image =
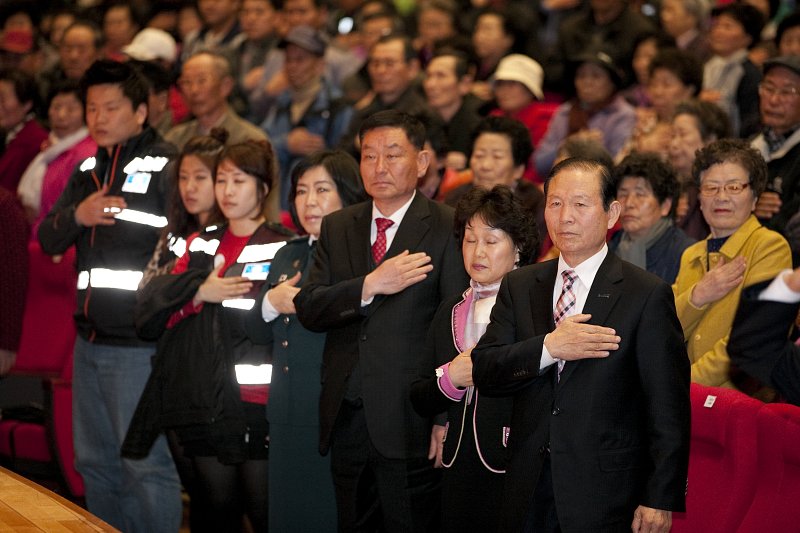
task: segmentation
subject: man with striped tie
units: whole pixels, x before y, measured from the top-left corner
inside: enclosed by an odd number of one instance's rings
[[[503,280],[487,331],[472,353],[474,383],[486,394],[514,396],[505,496],[499,531],[669,532],[672,511],[684,511],[690,428],[689,363],[670,287],[658,278],[608,253],[605,233],[616,224],[620,211],[608,167],[595,161],[573,157],[555,166],[545,185],[545,220],[553,243],[560,251],[560,258],[512,271]]]

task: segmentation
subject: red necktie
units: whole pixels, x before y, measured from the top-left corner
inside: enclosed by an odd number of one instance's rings
[[[393,221],[386,218],[376,218],[375,220],[377,228],[377,232],[376,239],[372,246],[372,254],[375,265],[379,265],[385,255],[387,246],[386,231],[389,227],[393,225]]]
[[[574,270],[568,269],[561,273],[563,280],[563,285],[561,294],[557,302],[553,314],[556,327],[568,316],[573,315],[576,302],[576,295],[573,289],[573,285],[577,278]],[[558,363],[558,374],[560,379],[560,374],[564,367],[565,361],[559,358]]]

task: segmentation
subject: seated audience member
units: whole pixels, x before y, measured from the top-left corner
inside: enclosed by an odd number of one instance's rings
[[[252,92],[257,86],[263,75],[263,67],[268,53],[276,46],[278,39],[275,31],[276,19],[276,12],[271,0],[243,0],[241,9],[239,13],[239,23],[245,39],[241,43],[233,58],[233,71],[235,79],[246,95]]]
[[[41,72],[44,62],[43,41],[33,32],[25,30],[10,30],[4,32],[0,38],[0,68],[18,69],[33,77]]]
[[[28,229],[23,212],[16,200],[15,195],[10,191],[0,187],[0,222],[4,230],[0,239],[0,248],[6,256],[6,263],[4,267],[4,274],[0,280],[0,331],[0,375],[5,375],[15,363],[21,335],[26,286],[28,278],[28,256],[26,252],[26,244],[28,236]]]
[[[739,370],[767,385],[771,386],[790,403],[800,406],[800,347],[787,336],[787,332],[793,329],[800,306],[800,269],[782,272],[771,282],[763,282],[743,289],[727,348],[732,364]]]
[[[692,174],[692,168],[697,150],[713,142],[730,136],[730,127],[728,115],[715,104],[694,100],[678,104],[672,123],[672,134],[668,151],[668,160],[676,172],[681,186],[681,193],[676,210],[676,224],[688,235],[696,240],[705,239],[708,234],[708,225],[703,217],[698,199],[698,185]]]
[[[164,139],[182,149],[188,140],[196,136],[209,134],[212,129],[217,127],[226,129],[230,133],[229,144],[236,144],[249,140],[264,140],[268,138],[263,130],[238,116],[230,106],[227,99],[234,87],[235,82],[231,74],[229,62],[221,55],[209,52],[201,52],[184,62],[178,84],[194,118],[169,130]],[[279,221],[279,182],[275,180],[273,194],[269,195],[270,208],[268,219],[274,222]]]
[[[241,0],[198,0],[196,4],[198,14],[202,22],[202,26],[189,34],[182,40],[183,44],[180,59],[182,64],[191,57],[201,51],[207,51],[217,53],[231,60],[245,36],[241,31],[238,21],[238,16]]]
[[[141,17],[134,3],[121,0],[113,0],[106,4],[102,19],[102,28],[104,43],[102,54],[106,59],[122,60],[124,52],[123,48],[130,44],[142,25]]]
[[[621,85],[617,89],[622,89],[633,81],[632,64],[634,48],[641,35],[650,34],[654,31],[654,24],[635,9],[632,4],[626,0],[592,0],[587,2],[588,7],[566,20],[561,26],[554,55],[548,58],[544,64],[548,88],[560,92],[569,91],[572,80],[569,64],[589,51],[603,49],[610,57],[612,62],[620,69]]]
[[[539,176],[546,176],[552,167],[558,148],[562,141],[572,135],[596,137],[613,157],[622,149],[630,136],[636,121],[636,114],[634,108],[626,102],[619,92],[623,80],[621,72],[607,52],[599,51],[583,55],[574,64],[574,82],[576,97],[560,106],[553,117],[543,138],[536,148],[535,154],[536,170]]]
[[[647,89],[652,107],[659,122],[668,122],[672,120],[678,103],[695,97],[702,88],[703,72],[702,66],[696,58],[687,52],[674,48],[667,48],[661,50],[652,60],[649,67],[649,80]]]
[[[97,147],[84,123],[84,107],[77,82],[66,80],[53,85],[48,108],[48,114],[51,130],[49,137],[42,145],[42,149],[25,171],[18,187],[18,194],[32,224],[32,237],[27,244],[29,263],[28,289],[26,293],[22,335],[19,350],[21,360],[32,361],[47,356],[50,360],[65,363],[75,342],[76,329],[72,317],[76,300],[77,280],[75,247],[71,246],[62,254],[52,256],[44,253],[36,236],[40,223],[50,211],[65,188],[74,170],[85,160],[96,153]]]
[[[284,71],[290,87],[280,94],[261,127],[267,132],[277,153],[280,171],[281,209],[288,210],[292,167],[302,158],[336,145],[352,119],[352,109],[342,100],[340,91],[324,77],[324,56],[328,40],[313,27],[301,25],[292,28],[279,45],[285,50]]]
[[[77,82],[68,80],[57,83],[52,89],[48,104],[48,116],[51,130],[46,140],[40,144],[41,151],[35,156],[23,174],[17,189],[18,196],[28,215],[29,221],[33,222],[33,234],[35,235],[41,220],[47,215],[66,185],[74,169],[84,160],[95,153],[97,149],[96,142],[90,137],[84,121],[84,107]]]
[[[356,20],[356,26],[360,39],[360,46],[357,51],[358,55],[366,59],[368,53],[381,37],[393,34],[404,34],[403,22],[394,9],[393,4],[385,6],[383,10],[372,12],[364,10],[372,4],[366,3],[362,7]],[[370,93],[370,79],[366,60],[358,70],[344,79],[341,87],[348,102],[355,104]],[[374,1],[373,5],[382,6],[384,5]]]
[[[677,275],[683,251],[695,241],[674,225],[673,218],[679,192],[679,185],[673,169],[653,153],[635,153],[626,157],[614,170],[616,185],[616,198],[621,204],[620,220],[622,229],[616,233],[608,243],[609,249],[623,259],[658,276],[669,284],[673,283]]]
[[[775,42],[777,46],[777,56],[800,55],[800,11],[796,10],[784,18],[777,27]]]
[[[672,135],[672,127],[671,123],[677,104],[696,96],[702,87],[703,66],[690,53],[674,48],[661,49],[650,63],[647,90],[650,108],[637,108],[637,124],[630,145],[631,151],[654,152],[667,159],[670,139]]]
[[[487,8],[477,15],[472,35],[472,41],[475,55],[478,60],[478,66],[472,88],[472,93],[482,100],[490,101],[492,94],[490,80],[499,64],[501,59],[514,51],[519,35],[519,31],[515,21],[511,19],[505,11],[491,8]]]
[[[542,90],[543,74],[542,67],[530,57],[520,54],[511,54],[501,59],[493,77],[492,89],[498,108],[489,113],[495,116],[505,116],[522,122],[529,131],[532,146],[536,149],[546,132],[552,117],[558,107],[555,103],[542,101],[544,97]],[[533,165],[527,165],[525,178],[543,184],[542,176],[537,175]]]
[[[543,214],[543,206],[544,195],[538,187],[530,182],[522,179],[525,169],[529,162],[532,149],[525,126],[521,122],[505,117],[488,117],[479,123],[475,131],[469,166],[472,173],[472,181],[453,190],[445,197],[446,205],[456,206],[463,196],[474,188],[479,188],[487,191],[498,185],[509,187],[525,208],[534,213],[540,231],[544,231]]]
[[[5,147],[0,156],[0,185],[16,195],[17,186],[25,170],[40,150],[42,144],[48,137],[47,131],[38,122],[35,115],[39,101],[35,79],[19,70],[1,70],[0,75],[0,127],[5,135]]]
[[[700,208],[711,230],[709,237],[688,247],[682,257],[679,273],[673,286],[677,311],[683,330],[691,365],[691,380],[704,385],[742,389],[755,394],[731,367],[727,345],[742,288],[774,277],[791,265],[789,246],[781,235],[762,226],[752,213],[759,194],[763,191],[766,181],[766,165],[759,153],[742,141],[726,139],[714,142],[699,151],[693,165],[693,176],[700,189]]]
[[[365,101],[360,102],[348,128],[340,143],[340,148],[356,153],[357,134],[363,120],[377,112],[390,109],[398,110],[417,117],[426,117],[431,123],[439,122],[418,90],[416,81],[420,71],[419,61],[409,38],[402,35],[389,35],[380,38],[370,51],[367,63],[371,86],[371,95],[367,96]]]
[[[758,85],[761,80],[761,72],[748,58],[748,50],[758,42],[763,23],[763,17],[757,9],[745,3],[731,3],[715,9],[712,18],[709,42],[713,56],[705,63],[701,99],[718,105],[730,115],[733,137],[747,138],[758,131],[759,118],[758,105]]]
[[[433,56],[437,44],[450,40],[459,35],[460,29],[458,25],[458,14],[459,8],[456,2],[452,0],[428,0],[417,5],[416,14],[417,19],[416,36],[413,43],[418,52],[421,68],[425,69]]]
[[[650,75],[650,65],[653,59],[661,50],[674,47],[674,40],[669,36],[661,32],[643,33],[635,43],[631,66],[634,74],[634,82],[622,92],[629,104],[637,108],[648,108],[652,106],[648,90]]]
[[[261,123],[276,97],[289,87],[283,70],[284,56],[283,49],[270,50],[265,59],[261,78],[248,96],[250,104],[249,119],[255,123]],[[275,30],[283,38],[296,26],[309,26],[324,34],[328,20],[328,5],[326,0],[284,0],[279,14],[282,24]],[[325,76],[334,86],[341,87],[343,80],[358,70],[363,62],[348,50],[340,48],[334,44],[330,44],[326,49],[324,58]]]
[[[77,20],[65,29],[58,48],[59,60],[50,70],[43,72],[37,81],[39,88],[39,93],[42,99],[46,98],[49,93],[51,85],[60,80],[67,79],[79,81],[94,61],[100,58],[103,39],[101,30],[94,23],[84,20]]]
[[[759,198],[756,208],[756,215],[764,225],[776,231],[783,233],[789,220],[800,208],[800,56],[781,56],[766,62],[764,66],[764,78],[759,86],[761,121],[764,130],[751,141],[751,145],[759,151],[767,162],[768,173],[766,190]]]
[[[428,104],[433,112],[441,119],[447,143],[447,151],[445,165],[448,169],[461,170],[467,167],[468,157],[471,149],[473,133],[481,119],[476,98],[469,93],[473,77],[468,59],[464,53],[451,49],[445,49],[436,52],[430,60],[426,69],[423,86]]]
[[[708,42],[707,29],[707,24],[709,20],[709,3],[704,0],[663,0],[661,5],[660,16],[661,25],[666,33],[673,37],[678,48],[691,54],[702,63],[708,60],[711,55]]]
[[[512,399],[479,396],[481,392],[473,386],[471,352],[487,327],[501,281],[506,273],[536,261],[538,237],[534,213],[524,207],[506,187],[498,186],[490,190],[473,189],[462,197],[456,210],[455,229],[470,282],[463,292],[444,301],[433,319],[427,349],[433,353],[431,367],[421,370],[419,379],[411,385],[411,401],[416,411],[423,416],[447,415],[447,433],[440,456],[443,464],[441,530],[446,533],[488,533],[496,531],[502,497],[506,466],[506,446],[511,419]]]
[[[148,123],[164,137],[173,126],[173,115],[170,103],[170,92],[173,86],[171,77],[168,71],[154,61],[133,61],[133,63],[148,83],[149,94],[148,99]]]
[[[249,140],[263,140],[267,137],[261,129],[238,116],[228,104],[227,99],[233,89],[234,83],[228,62],[223,56],[209,52],[201,52],[186,61],[182,68],[178,83],[194,119],[172,128],[164,138],[175,145],[180,149],[191,138],[200,135],[207,135],[212,128],[219,127],[226,129],[230,134],[229,143],[235,144]]]

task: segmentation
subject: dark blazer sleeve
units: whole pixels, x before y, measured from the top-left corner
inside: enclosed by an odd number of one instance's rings
[[[331,329],[343,326],[361,319],[361,294],[365,275],[339,281],[334,279],[331,261],[348,261],[348,258],[337,252],[336,238],[342,238],[343,234],[332,228],[327,217],[323,221],[315,259],[310,271],[308,280],[294,300],[298,319],[305,328],[317,332],[325,332]],[[337,249],[342,250],[344,246],[339,245]]]
[[[457,353],[453,339],[451,320],[454,299],[449,299],[440,306],[428,331],[425,360],[433,361],[433,365],[420,374],[417,380],[411,384],[411,401],[414,408],[421,416],[430,417],[444,413],[455,402],[443,394],[438,385],[438,379],[435,375],[435,369],[453,360]],[[445,422],[446,418],[442,417],[441,423]]]
[[[742,293],[742,297],[733,324],[727,349],[732,363],[746,373],[764,382],[772,385],[793,404],[800,405],[800,349],[787,338],[796,317],[800,303],[789,304],[758,299],[760,293],[771,282],[767,281],[747,288]]]
[[[689,400],[690,366],[681,328],[675,308],[674,297],[669,285],[659,282],[645,302],[637,329],[636,346],[637,367],[645,404],[645,423],[648,436],[649,456],[652,467],[640,500],[641,505],[663,510],[685,511],[685,491],[688,468],[691,408]]]
[[[496,302],[492,310],[490,323],[486,331],[472,352],[473,370],[473,380],[483,395],[510,395],[540,379],[548,379],[549,372],[539,376],[539,369],[545,331],[537,332],[529,325],[517,324],[517,317],[530,316],[527,279],[531,277],[525,268],[510,273],[503,279]]]

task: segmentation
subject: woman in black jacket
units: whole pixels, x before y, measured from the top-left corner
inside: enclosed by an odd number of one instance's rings
[[[431,327],[429,347],[435,350],[435,358],[441,365],[412,384],[411,399],[414,407],[422,416],[436,416],[447,421],[441,460],[445,468],[442,489],[442,531],[455,533],[496,531],[505,467],[506,447],[511,417],[511,398],[485,398],[473,387],[471,351],[486,329],[502,278],[510,270],[535,262],[538,246],[538,234],[533,211],[523,206],[508,187],[496,186],[489,191],[477,188],[468,192],[457,204],[454,227],[460,243],[465,267],[471,278],[470,285],[463,294],[442,302]]]
[[[219,532],[240,530],[242,510],[246,512],[254,531],[267,531],[267,462],[268,427],[265,415],[270,370],[268,345],[253,343],[244,332],[244,320],[269,272],[269,263],[291,234],[288,230],[265,221],[265,207],[274,177],[274,161],[270,145],[251,141],[226,147],[219,155],[214,178],[215,198],[227,223],[192,235],[187,241],[187,250],[168,275],[156,277],[141,292],[136,322],[142,335],[152,337],[162,333],[151,377],[135,414],[122,453],[135,457],[146,453],[155,434],[173,428],[194,470],[196,485],[195,495],[209,513],[203,530]]]

